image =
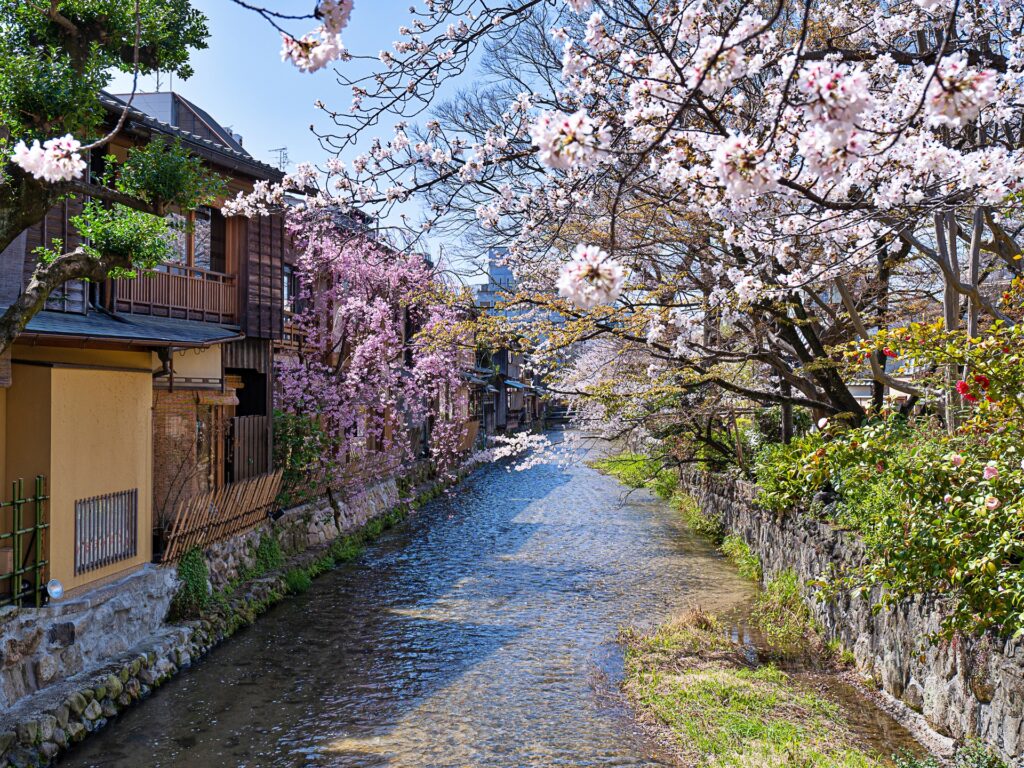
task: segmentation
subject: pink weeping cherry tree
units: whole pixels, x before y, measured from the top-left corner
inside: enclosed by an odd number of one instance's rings
[[[454,331],[460,319],[450,290],[437,278],[430,263],[420,254],[399,252],[364,234],[339,227],[331,214],[305,211],[289,214],[289,232],[297,252],[302,301],[294,323],[304,339],[297,354],[279,362],[278,407],[286,414],[301,417],[318,426],[325,436],[314,468],[341,496],[351,496],[372,482],[427,454],[439,473],[450,473],[457,465],[466,428],[466,415],[460,383],[460,343]]]

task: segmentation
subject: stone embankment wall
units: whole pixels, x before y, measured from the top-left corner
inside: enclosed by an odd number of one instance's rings
[[[866,598],[845,594],[827,603],[808,597],[812,612],[827,640],[837,640],[854,654],[858,669],[885,691],[921,714],[938,733],[956,739],[975,737],[986,743],[1014,768],[1024,768],[1024,643],[988,637],[961,638],[930,645],[926,636],[937,631],[943,614],[940,601],[917,599],[875,614],[870,608],[880,597],[877,591]],[[864,555],[858,538],[806,513],[795,510],[780,517],[758,508],[754,502],[756,490],[752,484],[722,476],[695,473],[683,475],[683,482],[704,514],[719,520],[726,530],[742,537],[761,560],[766,581],[783,570],[793,569],[805,584],[839,566],[860,563]]]
[[[278,539],[287,560],[281,569],[237,586],[226,600],[201,619],[177,624],[164,623],[177,585],[175,567],[150,567],[77,599],[56,602],[41,609],[8,609],[0,621],[0,768],[42,767],[123,710],[148,696],[150,692],[267,610],[287,594],[285,574],[293,568],[305,568],[322,556],[326,546],[339,537],[357,531],[370,521],[394,510],[405,501],[394,480],[387,480],[336,509],[325,499],[298,506],[242,535],[214,544],[205,552],[212,589],[217,590],[235,581],[253,565],[253,553],[260,538],[269,534]],[[407,494],[410,499],[428,499],[446,483],[429,480]]]

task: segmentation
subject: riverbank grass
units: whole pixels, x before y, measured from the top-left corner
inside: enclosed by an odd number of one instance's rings
[[[674,470],[664,467],[661,461],[641,454],[627,452],[589,462],[590,466],[602,473],[613,476],[623,484],[632,488],[647,488],[660,497],[666,499],[672,496],[678,485],[678,475]]]
[[[708,768],[877,768],[887,764],[855,746],[849,729],[835,704],[801,687],[774,665],[752,666],[740,648],[729,639],[716,619],[697,610],[646,634],[625,630],[626,666],[624,690],[642,719],[660,729],[679,751],[685,763]]]

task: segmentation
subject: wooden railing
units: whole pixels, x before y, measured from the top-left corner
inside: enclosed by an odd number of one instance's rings
[[[202,549],[215,542],[252,529],[267,519],[281,486],[282,470],[274,472],[227,485],[215,490],[203,493],[181,502],[176,509],[171,527],[166,534],[165,544],[161,560],[172,563],[193,547]]]
[[[235,276],[204,269],[177,264],[163,264],[154,271],[142,274],[136,278],[113,280],[116,311],[173,318],[223,323],[236,322],[238,317],[238,290]]]

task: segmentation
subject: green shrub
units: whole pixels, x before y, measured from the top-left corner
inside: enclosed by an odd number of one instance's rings
[[[336,564],[334,558],[329,551],[314,561],[308,566],[307,570],[312,579],[332,569]]]
[[[770,644],[784,647],[796,645],[802,641],[811,628],[811,614],[802,597],[799,581],[795,571],[787,570],[770,580],[756,598],[752,617]]]
[[[663,498],[670,498],[678,486],[678,475],[674,470],[664,467],[661,461],[636,453],[624,453],[616,456],[604,458],[592,462],[592,466],[599,471],[613,476],[625,485],[634,488],[646,488]]]
[[[200,616],[210,600],[210,593],[208,581],[209,575],[204,555],[200,549],[192,548],[186,552],[178,562],[177,573],[179,583],[178,588],[171,602],[170,612],[173,619],[194,618]]]
[[[756,554],[752,552],[748,544],[739,535],[729,535],[724,538],[720,548],[723,553],[738,569],[741,576],[750,580],[759,582],[762,574],[761,564]]]
[[[274,411],[274,464],[283,470],[283,478],[277,502],[281,507],[289,507],[314,499],[323,492],[322,479],[331,477],[335,468],[332,458],[336,454],[334,442],[316,418],[306,415]]]
[[[356,559],[362,554],[363,546],[359,540],[352,536],[345,536],[334,541],[329,549],[329,553],[334,560],[338,563],[350,562]]]
[[[678,491],[672,496],[675,504],[688,528],[695,533],[708,539],[720,546],[724,537],[724,528],[720,522],[704,514],[700,509],[695,499],[685,492]]]
[[[1024,435],[1010,422],[990,432],[976,424],[951,436],[942,427],[925,417],[914,423],[895,416],[874,420],[852,429],[834,425],[785,446],[771,446],[762,453],[758,462],[759,504],[778,512],[806,505],[821,490],[835,502],[826,508],[833,523],[858,533],[868,555],[861,564],[829,577],[825,594],[882,586],[882,607],[921,594],[941,593],[950,597],[950,610],[944,618],[941,635],[948,637],[959,630],[971,634],[992,630],[1003,636],[1024,634],[1024,569],[1020,568],[1024,543],[1020,520],[1024,512],[1024,470],[1022,466]]]
[[[268,533],[261,537],[255,551],[255,575],[259,576],[280,568],[284,561],[284,555],[276,537]]]
[[[285,575],[285,579],[286,589],[289,594],[300,594],[306,592],[310,587],[312,582],[310,574],[305,569],[297,568],[288,571]]]

